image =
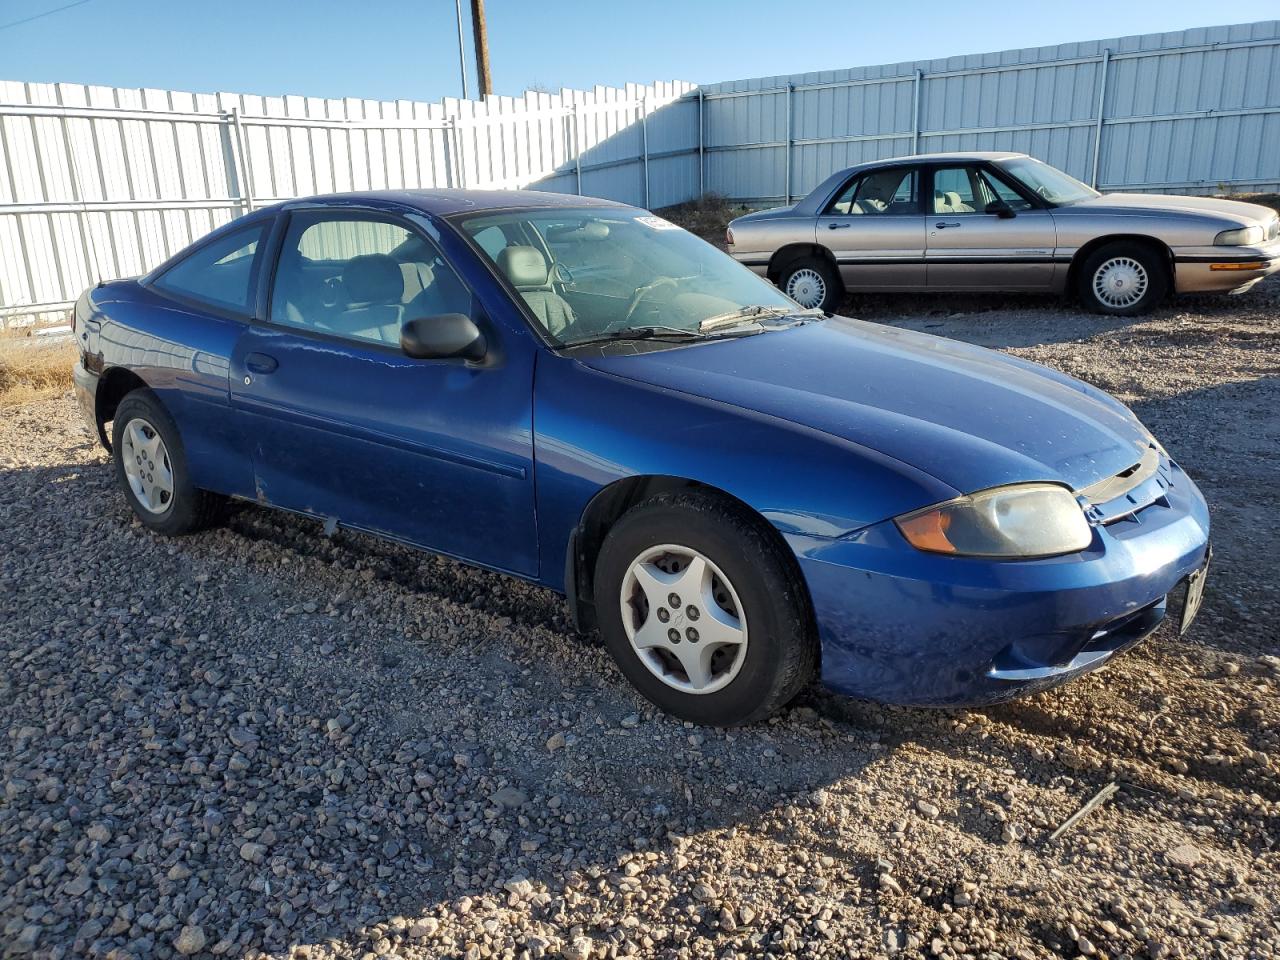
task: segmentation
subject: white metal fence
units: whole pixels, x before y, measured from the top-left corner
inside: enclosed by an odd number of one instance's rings
[[[697,193],[697,103],[679,100],[693,85],[677,82],[487,99],[483,102],[446,100],[439,104],[190,93],[52,84],[0,83],[0,320],[19,325],[62,320],[75,297],[96,279],[137,275],[223,222],[263,205],[301,195],[367,189],[432,187],[515,188],[537,183],[544,189],[612,196],[640,205],[664,206]]]
[[[272,97],[0,82],[0,323],[60,319],[79,292],[97,278],[138,274],[218,224],[259,205],[310,193],[391,187],[536,187],[660,207],[714,191],[742,201],[770,202],[800,197],[834,170],[868,160],[923,151],[1003,149],[1028,152],[1102,188],[1185,192],[1280,191],[1280,20],[926,61],[738,81],[697,88],[682,82],[437,103]]]

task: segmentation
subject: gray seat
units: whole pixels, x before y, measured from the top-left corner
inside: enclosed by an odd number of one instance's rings
[[[354,257],[345,265],[342,275],[342,286],[348,301],[347,308],[327,321],[326,326],[335,333],[398,345],[404,317],[405,278],[400,266],[394,258],[385,254],[368,254]]]
[[[534,247],[514,245],[501,249],[497,259],[498,267],[521,295],[538,321],[551,333],[558,336],[574,323],[576,318],[569,303],[553,290],[550,284],[547,263],[542,254]]]

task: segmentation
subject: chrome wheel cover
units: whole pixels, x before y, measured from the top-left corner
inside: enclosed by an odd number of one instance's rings
[[[171,461],[165,444],[153,425],[141,418],[134,418],[127,423],[122,431],[120,453],[127,481],[138,503],[148,512],[157,515],[165,513],[172,507],[174,496],[174,485]]]
[[[1132,306],[1141,300],[1150,285],[1146,269],[1140,262],[1128,257],[1116,257],[1106,261],[1098,267],[1093,277],[1092,286],[1095,295],[1100,302],[1112,308],[1123,308]]]
[[[709,694],[721,690],[735,679],[744,663],[748,645],[748,629],[737,591],[719,568],[700,552],[680,545],[666,544],[648,548],[631,563],[621,585],[620,602],[624,632],[638,658],[653,675],[671,688],[690,694]]]
[[[826,294],[826,282],[819,272],[811,268],[802,268],[791,275],[786,282],[785,293],[803,307],[812,309],[820,306],[824,301]]]

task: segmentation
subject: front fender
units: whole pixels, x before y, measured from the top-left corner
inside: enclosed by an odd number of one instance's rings
[[[544,354],[539,359],[535,383],[535,454],[541,565],[547,586],[563,591],[566,548],[590,500],[608,484],[631,476],[662,476],[686,478],[727,492],[756,511],[783,534],[809,538],[833,538],[903,512],[959,495],[959,491],[907,464],[821,431],[716,401],[667,390],[596,371],[562,355]]]

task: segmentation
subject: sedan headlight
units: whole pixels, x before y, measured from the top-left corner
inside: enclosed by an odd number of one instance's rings
[[[923,551],[964,556],[1033,558],[1075,552],[1086,548],[1092,542],[1092,531],[1080,505],[1073,494],[1065,487],[1048,483],[1029,483],[990,489],[895,518],[895,523],[909,543]]]
[[[1217,234],[1214,241],[1214,245],[1235,246],[1242,246],[1257,245],[1264,242],[1266,231],[1264,227],[1260,225],[1251,226],[1223,231]]]

